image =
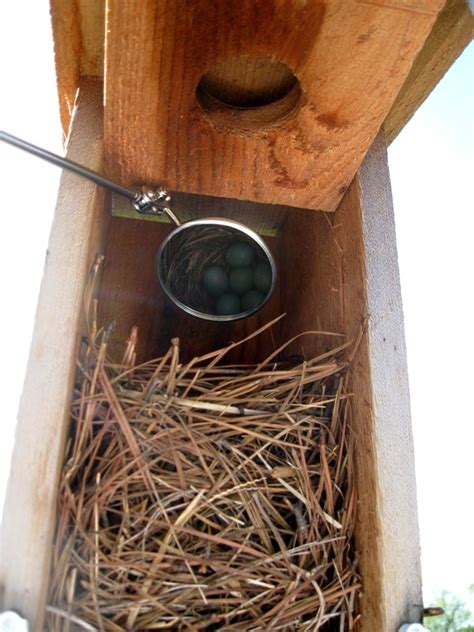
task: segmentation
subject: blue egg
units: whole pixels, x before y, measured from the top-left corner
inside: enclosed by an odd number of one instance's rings
[[[244,294],[253,288],[254,282],[254,274],[252,269],[249,265],[245,267],[231,268],[229,275],[229,282],[231,290],[235,293],[239,295]]]
[[[216,313],[219,315],[232,315],[237,314],[241,312],[241,303],[239,298],[237,295],[230,293],[225,293],[217,300],[216,307]]]
[[[255,288],[265,294],[267,294],[271,288],[272,282],[272,273],[271,266],[264,262],[260,262],[256,264],[253,275],[254,282]]]
[[[247,311],[254,310],[260,306],[263,302],[265,298],[265,295],[257,290],[251,290],[245,294],[242,298],[242,307],[243,311]]]
[[[226,261],[231,267],[240,267],[249,266],[253,261],[255,257],[255,250],[249,243],[238,241],[229,247],[225,255]]]
[[[228,290],[229,282],[227,274],[224,268],[218,265],[212,265],[207,267],[204,271],[202,279],[203,284],[209,294],[214,297],[220,296]]]

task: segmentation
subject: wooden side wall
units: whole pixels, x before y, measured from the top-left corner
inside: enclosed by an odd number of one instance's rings
[[[94,185],[72,174],[63,173],[52,228],[38,304],[26,376],[20,406],[1,534],[1,569],[0,585],[4,588],[3,607],[17,611],[29,620],[32,632],[42,632],[51,555],[51,545],[56,522],[56,501],[69,417],[82,312],[84,285],[96,253],[103,250],[108,224],[108,215],[104,213],[104,193]],[[83,82],[74,117],[67,156],[98,171],[102,170],[102,83]]]
[[[166,298],[159,285],[155,269],[155,255],[161,241],[173,227],[161,223],[131,220],[113,217],[111,225],[100,295],[99,313],[100,323],[115,322],[114,334],[118,344],[126,341],[133,326],[138,327],[138,340],[137,347],[138,361],[144,361],[163,354],[169,349],[171,338],[180,338],[181,359],[189,359],[243,338],[280,314],[279,285],[275,288],[272,298],[259,313],[250,318],[232,323],[219,323],[201,320],[186,314],[175,306]],[[255,340],[236,350],[232,357],[235,362],[258,361],[273,351],[273,340],[269,331]],[[266,238],[266,242],[278,259],[279,240]]]
[[[291,317],[286,322],[284,338],[308,329],[344,332],[349,340],[356,338],[365,322],[365,334],[354,361],[353,374],[353,428],[356,434],[356,459],[358,482],[358,518],[357,537],[364,588],[361,606],[363,614],[361,629],[365,632],[394,632],[402,623],[420,621],[422,605],[420,557],[416,499],[416,486],[401,295],[397,258],[395,228],[385,138],[379,133],[356,177],[335,214],[292,213],[283,232],[285,259],[282,263],[282,302]],[[326,350],[333,343],[330,338],[306,343],[304,351],[308,356]],[[294,353],[301,353],[302,349],[295,346]]]
[[[374,476],[377,486],[377,510],[379,529],[377,541],[380,549],[381,566],[379,570],[382,587],[382,611],[385,630],[396,630],[404,622],[420,621],[422,613],[421,574],[413,437],[412,433],[403,313],[396,244],[395,224],[385,141],[381,134],[359,170],[360,207],[366,278],[365,285],[368,320],[367,336],[362,353],[368,360],[368,372],[354,370],[354,391],[361,410],[355,414],[360,421],[369,410],[369,401],[372,420],[371,432],[375,459]],[[359,533],[365,532],[367,520],[361,515]],[[359,470],[363,466],[365,455],[359,452]],[[374,544],[367,540],[365,545],[370,548]]]

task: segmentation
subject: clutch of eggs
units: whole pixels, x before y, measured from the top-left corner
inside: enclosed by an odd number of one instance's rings
[[[225,254],[225,261],[227,265],[210,265],[205,268],[202,277],[202,283],[210,297],[215,300],[215,310],[218,315],[232,315],[255,310],[262,304],[271,288],[272,282],[272,270],[268,263],[257,260],[255,249],[247,242],[236,242],[229,247]]]

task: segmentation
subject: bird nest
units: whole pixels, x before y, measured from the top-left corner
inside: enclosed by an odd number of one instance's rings
[[[356,500],[353,460],[354,439],[350,426],[350,398],[347,391],[349,366],[347,344],[316,358],[291,364],[281,360],[283,347],[257,365],[227,365],[225,356],[234,345],[182,363],[178,339],[174,339],[166,355],[136,367],[134,330],[120,361],[107,357],[108,333],[89,320],[87,342],[79,358],[79,376],[72,405],[71,428],[59,489],[59,512],[47,613],[49,630],[201,630],[252,631],[353,630],[357,617],[357,596],[360,588],[353,537]]]
[[[247,244],[251,247],[255,254],[255,263],[267,263],[268,259],[262,248],[252,239],[234,228],[223,225],[196,225],[187,227],[185,223],[185,229],[173,236],[165,245],[160,257],[157,261],[158,274],[163,287],[169,296],[179,301],[182,306],[189,307],[200,314],[216,315],[216,299],[208,293],[203,283],[204,271],[211,266],[219,266],[226,270],[230,269],[226,259],[226,253],[230,246],[237,242]]]

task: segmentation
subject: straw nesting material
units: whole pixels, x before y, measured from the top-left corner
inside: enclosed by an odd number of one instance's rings
[[[346,389],[348,364],[342,347],[321,357],[292,366],[271,358],[257,366],[224,366],[226,349],[181,364],[177,339],[165,356],[134,368],[135,331],[120,363],[115,364],[106,357],[106,334],[93,332],[79,362],[80,378],[72,407],[72,427],[59,491],[59,517],[54,550],[53,576],[49,590],[48,625],[49,630],[232,630],[240,632],[270,630],[351,630],[355,626],[359,585],[353,539],[355,496],[352,456],[353,446]]]

